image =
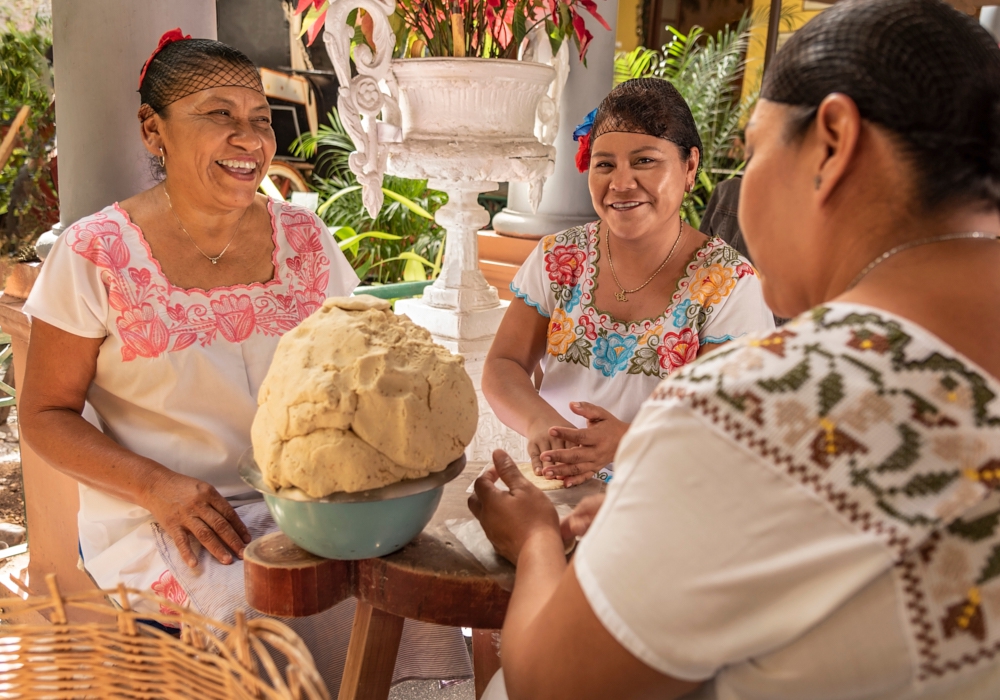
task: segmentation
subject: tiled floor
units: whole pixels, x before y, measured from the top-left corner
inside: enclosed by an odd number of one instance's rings
[[[470,679],[441,689],[438,681],[411,681],[398,684],[390,691],[389,700],[475,700],[474,682]]]

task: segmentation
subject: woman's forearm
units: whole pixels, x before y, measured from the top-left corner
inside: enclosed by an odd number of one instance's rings
[[[88,422],[79,414],[68,408],[36,409],[23,400],[19,419],[22,436],[32,449],[50,465],[80,482],[108,494],[138,505],[143,505],[144,495],[154,488],[166,468],[152,460],[140,456],[119,445]]]
[[[482,382],[483,392],[495,414],[504,424],[522,435],[527,435],[532,424],[540,419],[553,420],[558,414],[538,393],[528,372],[516,361],[500,357],[488,357],[485,364]]]

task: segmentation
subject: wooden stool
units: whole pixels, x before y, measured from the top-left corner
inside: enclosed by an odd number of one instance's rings
[[[466,489],[483,468],[482,463],[469,465],[464,472],[447,486],[434,518],[421,534],[400,551],[385,557],[354,561],[327,560],[303,551],[281,532],[262,537],[246,547],[244,558],[247,604],[262,613],[284,617],[313,615],[353,596],[359,599],[338,700],[387,700],[405,618],[437,624],[473,628],[473,657],[476,697],[480,698],[487,684],[500,667],[499,636],[513,584],[514,568],[506,563],[500,571],[489,572],[472,556],[445,525],[448,520],[469,518]],[[574,505],[588,495],[601,492],[603,485],[595,480],[579,487],[550,493],[554,502]]]

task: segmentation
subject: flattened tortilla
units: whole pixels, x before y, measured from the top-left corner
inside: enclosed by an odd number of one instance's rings
[[[543,491],[558,490],[565,488],[563,481],[556,479],[547,479],[543,476],[536,475],[530,462],[528,463],[519,463],[518,466],[522,474],[534,485]]]

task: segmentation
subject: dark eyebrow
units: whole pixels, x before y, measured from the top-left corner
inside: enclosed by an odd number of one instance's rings
[[[646,151],[653,151],[658,153],[661,152],[659,148],[655,146],[644,146],[630,151],[628,155],[633,156]],[[615,155],[608,152],[600,151],[592,154],[592,158],[601,157],[612,157]]]
[[[218,106],[219,104],[231,108],[235,108],[239,106],[238,103],[228,98],[217,96],[210,96],[200,106],[207,109],[210,106]],[[251,112],[265,112],[270,113],[270,105],[266,103],[251,107]]]

